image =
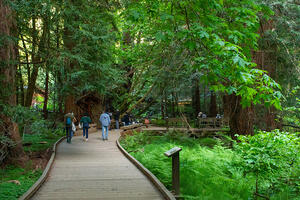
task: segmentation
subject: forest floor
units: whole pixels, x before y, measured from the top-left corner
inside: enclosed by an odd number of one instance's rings
[[[24,168],[8,164],[1,166],[0,171],[0,199],[17,199],[31,187],[38,179],[41,175],[47,164],[51,156],[52,152],[52,148],[54,144],[62,135],[50,135],[46,136],[42,135],[25,135],[23,143],[24,149],[29,158]]]

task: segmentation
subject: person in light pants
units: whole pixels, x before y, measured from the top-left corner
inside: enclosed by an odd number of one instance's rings
[[[104,110],[100,117],[99,121],[101,122],[102,126],[102,139],[104,140],[108,140],[108,128],[109,126],[111,121],[110,120],[110,116],[106,113],[105,112]]]

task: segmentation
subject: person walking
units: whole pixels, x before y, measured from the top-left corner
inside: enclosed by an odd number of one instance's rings
[[[76,131],[75,121],[76,122],[74,117],[74,120],[72,122],[71,135],[71,139],[73,137]]]
[[[115,113],[114,112],[114,117],[116,125],[116,129],[119,129],[119,123],[120,113],[118,109],[117,109]]]
[[[86,112],[82,118],[81,117],[80,123],[82,123],[83,133],[83,139],[85,139],[85,141],[88,141],[88,134],[89,124],[91,123],[91,119]]]
[[[130,121],[129,114],[128,115],[127,111],[123,117],[123,120],[125,124],[125,126],[128,126]]]
[[[102,139],[104,140],[108,140],[108,127],[109,127],[111,120],[110,122],[110,117],[104,110],[100,117],[99,121],[101,122],[102,126]]]
[[[64,118],[65,128],[67,140],[67,143],[71,143],[72,135],[71,137],[72,131],[72,123],[75,119],[73,112],[71,112],[66,114],[65,114]]]

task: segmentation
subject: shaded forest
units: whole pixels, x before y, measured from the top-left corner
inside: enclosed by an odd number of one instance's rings
[[[29,159],[22,144],[25,135],[38,132],[42,127],[49,132],[61,128],[64,114],[72,111],[78,119],[86,112],[91,116],[93,123],[97,122],[103,109],[113,112],[120,109],[121,117],[126,112],[130,113],[138,119],[163,119],[183,116],[194,121],[200,112],[206,113],[208,117],[215,117],[218,113],[229,120],[230,136],[235,140],[237,135],[254,135],[258,129],[268,131],[277,129],[295,132],[300,129],[300,67],[299,63],[300,25],[300,3],[296,0],[240,0],[200,0],[162,1],[152,0],[142,1],[120,0],[107,1],[69,0],[0,0],[0,163],[14,163],[22,166]]]

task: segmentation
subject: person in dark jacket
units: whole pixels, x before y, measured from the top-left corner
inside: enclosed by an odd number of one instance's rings
[[[82,124],[83,132],[83,140],[85,137],[85,141],[88,141],[88,134],[89,124],[91,123],[91,119],[86,112],[82,118],[81,117],[80,123]]]
[[[119,123],[120,113],[118,109],[117,109],[115,113],[114,112],[114,117],[116,125],[116,129],[119,129]]]
[[[67,140],[67,143],[71,143],[72,133],[72,123],[75,119],[76,120],[74,116],[73,112],[68,112],[70,113],[65,114],[64,118],[65,128]]]
[[[129,125],[130,119],[129,114],[126,112],[123,118],[123,120],[125,124],[125,126]]]

